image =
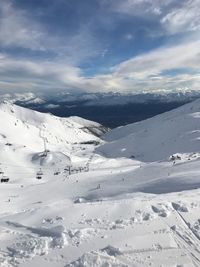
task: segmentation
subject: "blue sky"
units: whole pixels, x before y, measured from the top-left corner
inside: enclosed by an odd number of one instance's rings
[[[163,1],[153,0],[28,0],[0,0],[0,88],[1,92],[40,91],[44,92],[53,91],[58,92],[63,90],[77,92],[107,92],[111,91],[124,93],[153,92],[165,92],[177,90],[199,90],[200,77],[200,0],[167,0]]]

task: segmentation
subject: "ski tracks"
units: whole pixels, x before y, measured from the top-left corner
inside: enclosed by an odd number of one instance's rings
[[[183,216],[179,211],[175,210],[173,211],[176,213],[178,222],[178,226],[176,225],[174,225],[171,227],[170,228],[174,236],[174,238],[179,248],[186,252],[187,254],[191,259],[195,267],[199,267],[200,265],[200,241],[199,237],[198,237],[190,226],[190,224],[185,220]]]

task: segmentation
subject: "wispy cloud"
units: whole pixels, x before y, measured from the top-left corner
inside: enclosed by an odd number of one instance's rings
[[[57,62],[45,61],[41,62],[26,60],[17,60],[5,55],[1,55],[0,62],[0,78],[3,83],[0,87],[9,88],[17,87],[21,86],[28,89],[36,89],[41,88],[50,90],[67,89],[65,90],[73,89],[87,91],[97,91],[101,90],[108,91],[137,92],[140,90],[157,90],[164,89],[171,90],[183,87],[188,87],[192,89],[198,89],[200,77],[200,70],[198,62],[200,62],[200,40],[171,47],[163,47],[154,51],[136,57],[123,62],[113,67],[108,74],[100,75],[96,75],[92,77],[84,77],[80,68]],[[191,71],[185,74],[186,69]],[[178,73],[175,72],[178,68]]]
[[[200,14],[199,12],[200,4],[199,0],[181,0],[183,1],[175,0],[165,0],[167,1],[151,0],[109,0],[104,2],[105,6],[106,5],[114,11],[119,13],[123,13],[130,16],[142,17],[148,20],[152,20],[157,22],[160,26],[162,30],[161,33],[164,34],[168,33],[169,34],[173,34],[180,33],[188,31],[195,31],[200,29]]]
[[[160,73],[164,70],[172,69],[177,68],[184,68],[186,67],[195,69],[200,70],[198,63],[200,59],[200,41],[194,41],[187,43],[170,47],[163,47],[142,55],[136,57],[128,60],[120,64],[114,68],[115,75],[126,75],[127,77],[144,78],[150,75],[156,75]]]
[[[17,89],[23,88],[23,90],[55,90],[62,89],[66,88],[66,79],[71,85],[80,75],[80,69],[75,67],[69,66],[68,65],[56,62],[44,61],[37,61],[22,59],[24,60],[15,59],[5,55],[0,57],[0,81],[1,79],[0,87],[2,90],[6,90]]]
[[[13,49],[22,48],[48,53],[56,58],[60,58],[74,65],[79,63],[86,58],[90,58],[102,52],[100,45],[93,35],[90,29],[91,25],[88,23],[82,25],[72,32],[65,31],[57,32],[50,28],[41,21],[34,19],[39,14],[32,14],[30,10],[20,9],[10,0],[2,0],[0,6],[0,46],[3,48],[11,48]]]
[[[2,0],[0,7],[0,46],[4,52],[0,55],[0,90],[9,91],[28,90],[62,90],[105,91],[134,92],[149,90],[171,90],[182,88],[199,89],[200,75],[200,40],[199,36],[200,30],[200,16],[199,12],[200,4],[199,0],[168,0],[164,1],[154,0],[95,0],[91,3],[95,5],[89,10],[91,2],[86,0],[87,7],[82,15],[81,6],[77,11],[73,1],[56,1],[51,9],[51,16],[45,16],[45,7],[42,11],[44,15],[38,14],[32,14],[30,9],[19,7],[16,0]],[[77,13],[75,18],[70,19],[64,14],[60,21],[59,14],[65,8],[69,8],[66,4],[70,4]],[[84,65],[91,64],[94,68],[93,75],[84,75]],[[96,70],[100,61],[104,65],[104,74],[98,74]],[[63,5],[56,17],[56,22],[52,17],[59,4]],[[153,42],[150,47],[145,44],[149,42]],[[111,53],[112,57],[108,58]]]
[[[44,39],[44,34],[41,28],[41,25],[39,25],[28,17],[25,11],[14,8],[14,7],[11,1],[1,0],[0,9],[0,45],[7,47],[19,47],[31,49],[36,50],[43,50],[45,49],[41,41]]]
[[[166,30],[171,34],[190,31],[199,31],[200,29],[200,15],[199,11],[200,7],[200,1],[198,0],[190,0],[188,1],[183,1],[182,5],[180,7],[170,10],[161,20],[161,22]]]

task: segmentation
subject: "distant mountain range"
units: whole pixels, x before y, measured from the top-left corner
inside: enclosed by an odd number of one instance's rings
[[[38,111],[51,114],[62,117],[78,116],[89,120],[96,121],[105,126],[112,128],[143,120],[178,107],[194,100],[200,97],[200,91],[188,91],[177,91],[165,93],[163,92],[158,92],[134,94],[106,93],[86,93],[76,94],[61,92],[53,95],[51,94],[39,94],[35,93],[11,94],[2,95],[1,98],[18,105]]]
[[[109,92],[107,93],[87,93],[75,94],[63,92],[54,95],[48,94],[39,94],[30,92],[26,93],[17,93],[0,95],[2,99],[11,101],[13,103],[30,106],[38,105],[47,107],[52,110],[60,105],[65,105],[69,107],[78,105],[91,106],[105,106],[124,105],[132,103],[138,103],[161,102],[189,102],[196,99],[200,97],[200,92],[192,90],[183,91],[165,92],[156,92],[132,94],[125,94]]]

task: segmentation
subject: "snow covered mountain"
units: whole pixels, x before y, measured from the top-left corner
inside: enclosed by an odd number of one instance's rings
[[[101,125],[76,117],[60,118],[26,109],[5,102],[0,105],[0,189],[0,266],[7,267],[142,267],[152,266],[159,267],[195,267],[200,266],[200,151],[199,143],[200,133],[199,123],[200,115],[200,99],[180,108],[145,121],[116,129],[104,135],[104,141],[99,137],[105,130]]]
[[[107,106],[124,105],[132,103],[138,103],[159,102],[164,103],[177,101],[178,102],[187,102],[191,101],[200,97],[199,91],[192,90],[180,88],[182,89],[170,91],[164,90],[155,90],[150,93],[146,91],[142,92],[128,93],[110,92],[102,93],[89,93],[85,92],[73,94],[74,93],[64,92],[64,91],[56,95],[52,96],[54,102],[61,103],[65,102],[69,104],[71,103],[80,105],[95,106]],[[47,100],[51,101],[51,95]]]
[[[29,92],[21,93],[5,94],[1,95],[1,98],[10,102],[27,106],[44,106],[50,104],[63,105],[63,103],[69,106],[71,105],[92,106],[109,106],[124,105],[136,103],[149,103],[153,102],[168,103],[176,101],[182,103],[191,101],[196,99],[200,96],[199,91],[189,90],[190,89],[185,90],[181,89],[181,90],[166,91],[162,91],[162,90],[149,93],[148,92],[125,94],[111,92],[105,93],[85,93],[87,92],[73,94],[68,92],[63,92],[56,94],[43,95],[40,93],[35,93]]]
[[[142,161],[149,162],[161,160],[166,160],[171,155],[175,153],[188,153],[199,152],[200,148],[200,129],[199,125],[200,119],[200,99],[179,108],[154,117],[140,122],[117,128],[106,134],[104,139],[108,142],[98,149],[103,154],[108,157],[122,157],[135,158]]]
[[[15,103],[20,102],[28,104],[26,105],[37,104],[45,104],[45,100],[42,99],[41,96],[38,95],[34,93],[30,92],[25,92],[23,93],[12,93],[2,94],[1,97],[4,101],[9,101],[11,103]]]
[[[6,164],[8,161],[10,165],[14,164],[29,169],[32,165],[41,166],[51,166],[61,161],[65,164],[71,164],[71,162],[79,160],[79,152],[76,150],[81,150],[81,143],[86,143],[88,142],[97,144],[101,141],[98,136],[102,134],[106,129],[97,123],[76,117],[64,118],[59,118],[49,114],[45,114],[23,108],[7,102],[0,103],[0,123],[1,127],[0,132],[0,162],[7,168]]]

